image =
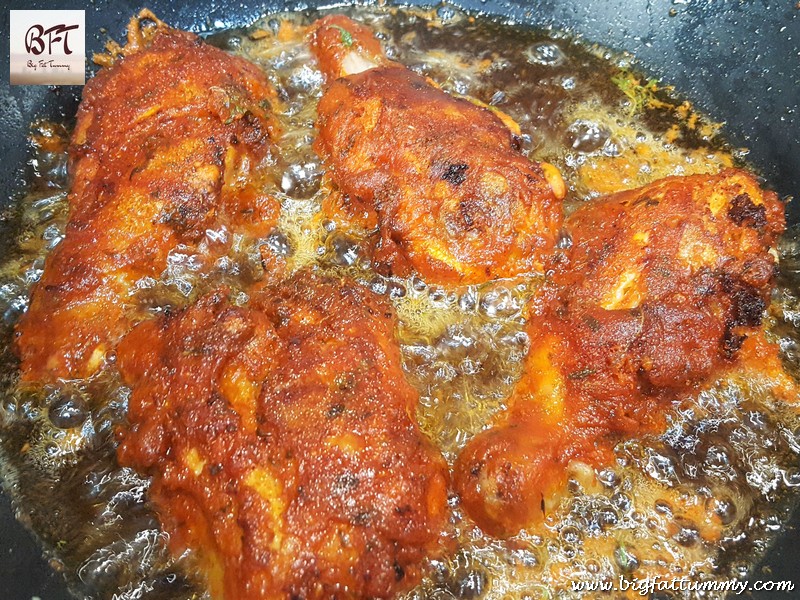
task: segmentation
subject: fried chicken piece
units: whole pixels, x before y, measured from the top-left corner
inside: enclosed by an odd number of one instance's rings
[[[614,442],[621,434],[634,435],[661,430],[666,405],[697,390],[737,363],[740,353],[755,356],[765,350],[760,325],[768,301],[776,265],[772,249],[784,227],[784,207],[775,194],[761,189],[751,175],[730,169],[717,175],[667,178],[640,189],[620,193],[582,207],[566,221],[574,242],[569,262],[556,277],[553,289],[531,318],[529,328],[531,347],[523,376],[511,397],[508,410],[497,418],[492,428],[476,436],[461,453],[455,468],[455,483],[468,514],[486,531],[505,538],[543,519],[556,492],[564,486],[569,461],[599,464],[609,459]]]
[[[316,23],[310,43],[329,84],[318,105],[318,137],[314,146],[329,168],[329,176],[344,193],[377,213],[381,233],[375,260],[384,261],[394,273],[406,274],[411,268],[432,282],[476,283],[542,269],[553,250],[562,220],[561,203],[567,189],[555,166],[529,161],[519,150],[513,122],[466,99],[453,97],[425,78],[387,59],[369,29],[343,16],[328,16]]]
[[[387,303],[353,281],[330,280],[304,272],[260,294],[245,308],[230,305],[222,292],[210,295],[185,311],[139,325],[119,346],[119,364],[125,380],[133,389],[129,410],[130,426],[117,453],[120,461],[153,476],[151,495],[177,554],[192,547],[200,558],[214,598],[285,599],[385,598],[411,586],[421,578],[421,561],[439,550],[446,521],[447,464],[424,437],[412,418],[418,397],[403,375],[398,345],[394,338],[394,313]]]
[[[142,29],[136,17],[130,24],[129,43],[111,67],[102,69],[85,87],[69,152],[72,184],[68,199],[70,211],[65,238],[46,260],[43,276],[32,292],[30,307],[17,327],[17,345],[23,380],[48,382],[60,378],[86,377],[98,370],[121,337],[130,329],[129,300],[139,278],[159,276],[166,266],[166,255],[179,244],[195,244],[208,229],[242,224],[252,235],[268,231],[278,216],[279,202],[263,192],[257,173],[262,162],[269,160],[276,126],[268,111],[275,92],[256,66],[206,44],[195,35],[170,28],[160,22],[151,29]]]

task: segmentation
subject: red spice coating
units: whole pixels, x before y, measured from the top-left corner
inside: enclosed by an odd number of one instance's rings
[[[423,436],[413,420],[417,395],[404,378],[393,330],[394,315],[389,305],[352,281],[330,281],[303,272],[287,282],[264,292],[245,308],[231,306],[221,292],[207,297],[186,311],[138,326],[119,346],[119,365],[126,381],[134,389],[129,408],[130,429],[124,432],[118,460],[154,476],[151,493],[177,553],[188,547],[197,552],[215,598],[385,598],[418,582],[424,557],[440,552],[446,520],[447,468],[441,456]]]
[[[196,243],[206,229],[246,218],[257,231],[275,223],[280,205],[262,191],[252,174],[268,153],[277,130],[268,112],[275,92],[256,66],[203,43],[197,36],[160,25],[150,40],[102,70],[85,86],[69,151],[72,186],[68,199],[70,210],[65,238],[46,259],[43,276],[33,291],[29,310],[17,327],[17,345],[23,380],[48,382],[60,378],[88,377],[103,365],[104,357],[131,327],[129,298],[137,280],[145,276],[158,277],[165,267],[168,252],[181,243]],[[139,28],[136,19],[130,28]]]
[[[311,45],[330,81],[318,107],[318,138],[314,146],[329,168],[329,176],[345,194],[377,213],[381,241],[376,258],[401,275],[413,269],[432,282],[475,283],[542,269],[552,251],[562,219],[560,196],[550,185],[564,186],[554,167],[533,163],[520,152],[514,135],[497,113],[444,92],[428,80],[376,54],[376,42],[367,29],[341,16],[321,20],[316,26]],[[338,79],[347,55],[379,66]]]
[[[719,376],[739,358],[780,366],[774,346],[764,359],[765,344],[759,327],[773,283],[775,260],[770,251],[784,227],[784,207],[775,194],[760,189],[753,176],[732,169],[719,174],[668,178],[637,190],[623,192],[583,206],[566,221],[574,243],[570,255],[531,318],[529,328],[531,347],[524,373],[509,402],[509,408],[497,418],[493,428],[473,438],[455,464],[455,483],[467,511],[483,529],[495,535],[506,537],[543,519],[549,499],[565,482],[567,464],[574,459],[596,465],[608,460],[614,442],[624,435],[639,435],[662,428],[666,405]]]

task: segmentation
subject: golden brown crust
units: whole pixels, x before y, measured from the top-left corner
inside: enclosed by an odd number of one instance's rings
[[[393,331],[394,315],[389,305],[353,282],[326,280],[303,272],[260,296],[246,308],[232,307],[220,292],[167,319],[140,324],[119,346],[120,369],[133,390],[129,410],[130,427],[119,450],[119,461],[153,475],[151,494],[178,553],[188,546],[199,552],[213,592],[226,598],[386,598],[420,580],[423,558],[438,551],[446,521],[447,468],[441,456],[422,435],[412,418],[418,396],[404,379]]]
[[[553,250],[561,220],[561,206],[541,165],[531,162],[518,151],[514,135],[492,111],[447,94],[422,77],[397,64],[378,66],[331,82],[318,105],[318,138],[314,147],[325,160],[331,177],[342,191],[375,211],[380,225],[381,246],[376,258],[401,274],[412,268],[431,281],[473,283],[540,270]],[[323,66],[341,64],[342,40],[332,39],[327,46],[317,42],[314,48]],[[354,41],[349,54],[356,54],[371,42],[361,40],[369,30],[340,17],[335,30],[346,28]],[[333,30],[319,25],[317,41],[322,32]]]
[[[574,243],[568,262],[555,277],[555,286],[529,324],[531,347],[523,377],[512,395],[508,411],[499,416],[493,428],[470,441],[455,465],[455,482],[467,510],[481,527],[498,536],[512,535],[544,517],[544,500],[565,482],[567,464],[573,459],[596,464],[607,459],[614,442],[622,434],[640,434],[661,428],[666,405],[725,372],[738,359],[743,344],[749,343],[744,359],[764,353],[760,325],[773,283],[775,260],[770,251],[784,227],[783,205],[774,193],[762,190],[751,175],[730,169],[718,175],[668,178],[640,189],[620,193],[582,207],[566,221]]]
[[[70,214],[65,238],[48,258],[42,278],[32,293],[30,308],[17,327],[17,344],[24,380],[37,381],[89,376],[103,364],[104,357],[131,326],[125,307],[135,282],[143,276],[157,277],[165,267],[166,254],[179,243],[196,243],[207,228],[247,220],[262,229],[275,221],[279,204],[261,191],[257,180],[245,181],[269,152],[275,127],[268,110],[275,93],[257,67],[207,45],[193,34],[161,27],[149,38],[147,46],[118,59],[112,67],[100,71],[85,87],[70,148],[71,191],[69,195]]]

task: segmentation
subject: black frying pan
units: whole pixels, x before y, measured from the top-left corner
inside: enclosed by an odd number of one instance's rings
[[[734,144],[750,148],[749,160],[781,195],[800,195],[800,4],[792,0],[546,0],[528,3],[524,0],[454,0],[464,8],[509,17],[520,22],[566,30],[617,50],[626,50],[637,56],[643,69],[668,82],[715,120],[727,122],[726,132]],[[35,116],[69,118],[75,113],[81,88],[8,86],[8,42],[2,41],[6,60],[0,71],[0,122],[3,128],[0,143],[0,212],[21,191],[24,181],[28,125]],[[27,600],[35,595],[45,600],[69,599],[63,580],[49,569],[30,533],[13,518],[9,500],[0,493],[0,597],[12,600]],[[239,0],[196,0],[185,4],[171,0],[150,0],[145,4],[170,25],[202,33],[247,24],[266,13],[332,3],[327,1],[263,0],[242,5]],[[755,598],[800,598],[800,561],[796,554],[800,539],[800,512],[796,512],[754,578],[795,581],[795,592],[753,594]],[[143,6],[140,0],[95,0],[86,4],[87,54],[100,49],[108,36],[99,33],[102,28],[121,41],[128,19]],[[13,0],[0,11],[0,32],[6,38],[9,26],[9,9],[81,8],[80,2],[67,0]],[[13,242],[8,223],[0,216],[0,253]],[[800,199],[788,207],[789,224],[800,224]],[[410,0],[409,4],[425,4],[424,0]]]

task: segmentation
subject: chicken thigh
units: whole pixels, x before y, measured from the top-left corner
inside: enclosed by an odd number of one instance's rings
[[[386,58],[377,40],[367,28],[341,15],[323,18],[314,25],[310,44],[329,83],[318,105],[318,138],[314,146],[326,163],[331,180],[352,200],[376,212],[381,236],[376,253],[376,262],[387,264],[392,272],[404,275],[413,270],[432,283],[474,283],[531,272],[542,272],[555,246],[562,219],[561,201],[566,188],[555,166],[533,162],[521,154],[511,121],[485,107],[445,93],[429,80]]]

